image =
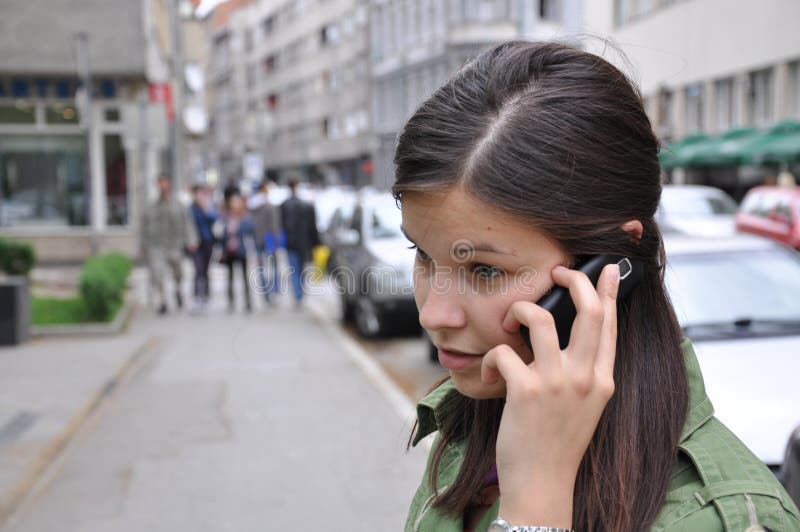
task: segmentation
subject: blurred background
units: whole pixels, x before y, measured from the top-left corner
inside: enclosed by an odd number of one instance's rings
[[[419,329],[411,287],[413,253],[399,230],[400,215],[390,195],[396,135],[417,106],[465,62],[493,43],[509,39],[562,40],[608,58],[637,82],[654,129],[660,140],[664,192],[657,216],[668,245],[668,285],[686,335],[693,339],[716,413],[775,472],[796,499],[800,498],[800,385],[800,195],[794,181],[800,173],[800,2],[791,0],[72,0],[0,0],[0,372],[0,530],[271,530],[300,524],[334,530],[399,529],[424,468],[425,450],[404,451],[416,401],[443,375],[435,349]],[[310,265],[302,279],[289,273],[292,266]]]

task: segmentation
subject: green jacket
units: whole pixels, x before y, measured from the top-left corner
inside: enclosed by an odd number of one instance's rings
[[[685,354],[690,391],[690,408],[679,446],[679,456],[673,468],[671,483],[663,506],[651,530],[674,532],[700,532],[745,531],[756,523],[775,532],[800,531],[800,513],[774,475],[720,422],[713,415],[713,407],[705,392],[701,371],[691,343],[685,338],[681,346]],[[438,510],[430,508],[433,495],[428,482],[426,470],[423,480],[412,501],[405,531],[453,532],[462,530],[462,520],[443,516]],[[457,393],[451,381],[447,381],[420,401],[417,407],[419,429],[413,445],[438,429],[439,408],[448,393]],[[437,480],[441,490],[453,482],[463,459],[464,444],[452,444],[443,454]],[[483,532],[497,515],[499,500],[491,508],[476,529]]]

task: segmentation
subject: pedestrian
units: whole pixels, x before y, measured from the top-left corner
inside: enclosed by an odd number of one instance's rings
[[[303,271],[305,264],[311,260],[312,249],[320,243],[316,220],[315,210],[313,205],[297,197],[297,183],[296,179],[291,179],[288,184],[290,189],[290,197],[282,203],[280,207],[282,228],[285,235],[285,244],[289,260],[290,274],[296,305],[299,309],[304,293],[304,278]]]
[[[210,295],[210,285],[208,272],[215,242],[213,228],[218,216],[211,197],[209,188],[202,184],[197,184],[192,187],[193,201],[190,207],[190,211],[198,237],[198,244],[192,256],[195,270],[194,287],[194,312],[201,312],[206,309]]]
[[[278,246],[280,230],[280,210],[269,202],[269,182],[265,179],[260,184],[258,191],[248,201],[248,206],[253,223],[255,235],[257,258],[259,269],[259,283],[267,304],[274,304],[271,298],[272,294],[280,292],[276,250]]]
[[[232,175],[227,178],[225,187],[223,189],[223,201],[224,209],[227,210],[228,208],[230,198],[234,196],[241,196],[241,189],[239,185],[239,180]]]
[[[234,282],[234,271],[238,265],[241,271],[246,311],[252,311],[248,277],[247,257],[248,249],[247,244],[255,245],[254,239],[255,237],[252,222],[247,214],[245,202],[241,195],[233,193],[228,199],[228,207],[223,218],[222,255],[222,261],[228,268],[228,297],[229,311],[235,311]]]
[[[417,249],[414,290],[420,322],[436,346],[448,375],[419,405],[411,445],[436,432],[424,478],[412,502],[405,530],[535,530],[634,531],[800,530],[798,511],[772,473],[714,417],[690,339],[684,339],[664,284],[665,257],[662,237],[654,218],[661,191],[658,142],[644,109],[639,92],[623,73],[600,57],[563,44],[515,42],[497,44],[466,64],[416,110],[399,135],[395,157],[396,177],[393,192],[402,209],[402,228]],[[640,264],[640,282],[617,301],[621,271],[616,265],[605,266],[595,287],[585,274],[573,268],[606,253]],[[574,320],[556,317],[534,302],[557,286],[566,288],[578,312]],[[555,325],[570,329],[563,348]]]
[[[145,212],[142,219],[142,249],[148,266],[151,283],[158,295],[159,300],[158,313],[162,315],[168,312],[165,286],[167,270],[171,271],[174,282],[175,304],[180,309],[184,304],[181,290],[182,274],[182,261],[184,253],[194,253],[198,242],[197,233],[186,208],[172,196],[170,176],[162,173],[157,180],[159,197]]]

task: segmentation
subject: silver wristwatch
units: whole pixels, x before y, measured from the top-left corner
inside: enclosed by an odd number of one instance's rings
[[[561,528],[537,526],[512,526],[503,519],[498,517],[488,527],[487,532],[575,532],[572,530]]]

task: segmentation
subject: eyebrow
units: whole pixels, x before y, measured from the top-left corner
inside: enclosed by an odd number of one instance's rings
[[[484,252],[496,254],[517,256],[515,252],[500,250],[496,248],[489,244],[479,244],[474,246],[471,246],[466,249],[476,252]],[[414,244],[417,245],[417,243],[408,233],[405,228],[401,224],[400,229],[401,231],[406,238]]]

